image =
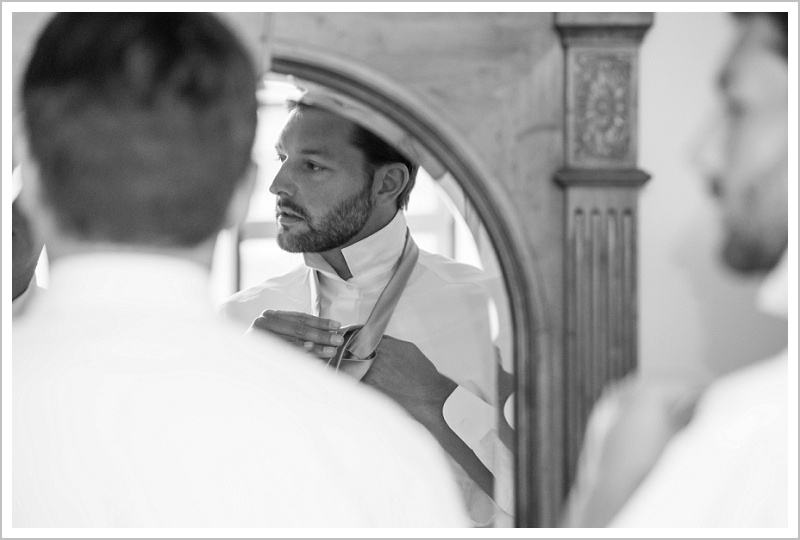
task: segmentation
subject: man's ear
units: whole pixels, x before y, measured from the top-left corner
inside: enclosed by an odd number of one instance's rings
[[[21,122],[15,122],[13,139],[14,151],[17,155],[18,163],[12,174],[19,190],[13,204],[13,212],[21,214],[15,218],[14,228],[21,224],[20,216],[24,216],[24,221],[28,228],[30,244],[27,248],[34,260],[34,266],[42,249],[44,242],[48,242],[48,255],[53,261],[57,249],[51,241],[56,239],[57,234],[62,232],[63,228],[58,222],[51,204],[46,199],[41,179],[39,164],[31,154],[27,134]]]
[[[13,172],[15,187],[18,192],[18,201],[15,201],[18,207],[22,209],[26,215],[37,215],[42,205],[40,180],[38,164],[31,155],[27,135],[21,121],[15,119],[13,137],[14,152],[18,162]]]
[[[251,162],[245,174],[235,188],[228,207],[223,228],[227,229],[241,225],[245,221],[250,205],[250,200],[256,184],[256,178],[257,168],[255,164]]]
[[[380,166],[373,175],[373,193],[376,199],[376,203],[395,201],[400,197],[409,181],[410,173],[406,165],[402,163],[396,162]]]

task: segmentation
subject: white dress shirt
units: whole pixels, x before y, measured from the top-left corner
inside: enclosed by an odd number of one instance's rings
[[[785,351],[769,359],[759,361],[720,378],[710,385],[699,402],[692,421],[671,440],[659,460],[609,526],[618,527],[788,527],[788,357]],[[785,255],[782,263],[767,277],[760,292],[760,307],[776,315],[788,317],[788,263]]]
[[[12,527],[460,527],[469,524],[443,452],[429,434],[389,400],[365,388],[356,388],[292,347],[268,336],[241,337],[240,331],[217,318],[208,299],[207,271],[192,263],[170,257],[140,254],[96,254],[65,257],[52,264],[50,287],[13,326],[12,429]]]
[[[490,333],[489,296],[480,284],[484,278],[480,269],[420,250],[419,259],[385,332],[386,335],[415,343],[439,371],[459,385],[444,405],[445,418],[449,425],[496,477],[508,477],[500,470],[511,466],[510,451],[501,446],[496,429],[496,372],[498,366]],[[364,323],[394,271],[404,247],[406,223],[403,213],[399,211],[388,225],[369,237],[342,250],[353,278],[342,280],[320,254],[304,253],[305,265],[236,294],[223,307],[223,312],[233,320],[239,320],[245,329],[266,309],[303,312],[339,321],[343,326]],[[497,503],[506,511],[511,511],[512,501],[510,490],[496,493]],[[488,518],[486,508],[478,512],[475,506],[482,504],[475,500],[470,503],[475,521],[480,522]],[[462,477],[464,490],[477,489]],[[466,498],[479,496],[472,490]]]

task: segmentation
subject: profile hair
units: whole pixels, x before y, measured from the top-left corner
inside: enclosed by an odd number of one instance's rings
[[[414,186],[419,166],[403,155],[397,149],[375,133],[357,123],[353,122],[354,129],[351,135],[351,142],[364,153],[367,165],[366,176],[370,179],[377,169],[384,165],[395,163],[402,163],[409,170],[409,180],[397,200],[397,206],[398,210],[407,208],[412,190]],[[316,106],[294,100],[287,100],[286,104],[289,111]]]
[[[214,236],[223,225],[231,197],[250,164],[257,117],[256,71],[245,49],[229,29],[209,13],[61,13],[49,22],[36,44],[23,81],[23,105],[31,155],[38,164],[43,194],[63,231],[84,240],[167,246],[194,246]]]

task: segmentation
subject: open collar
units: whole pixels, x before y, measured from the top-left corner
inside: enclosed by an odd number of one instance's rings
[[[366,280],[371,280],[385,274],[390,276],[403,250],[407,226],[403,211],[398,211],[392,221],[383,228],[370,236],[350,246],[343,248],[342,252],[352,276],[349,282],[357,284]],[[319,253],[303,253],[305,264],[310,268],[322,273],[328,279],[343,281]]]

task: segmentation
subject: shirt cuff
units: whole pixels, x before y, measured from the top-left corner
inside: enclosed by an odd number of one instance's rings
[[[496,430],[496,413],[495,408],[461,386],[458,386],[447,399],[443,408],[444,419],[453,431],[472,449],[478,448],[488,432]]]
[[[449,397],[443,406],[443,415],[448,425],[472,450],[493,475],[496,481],[494,499],[494,504],[508,515],[513,515],[513,454],[502,445],[497,434],[498,409],[459,385]]]

